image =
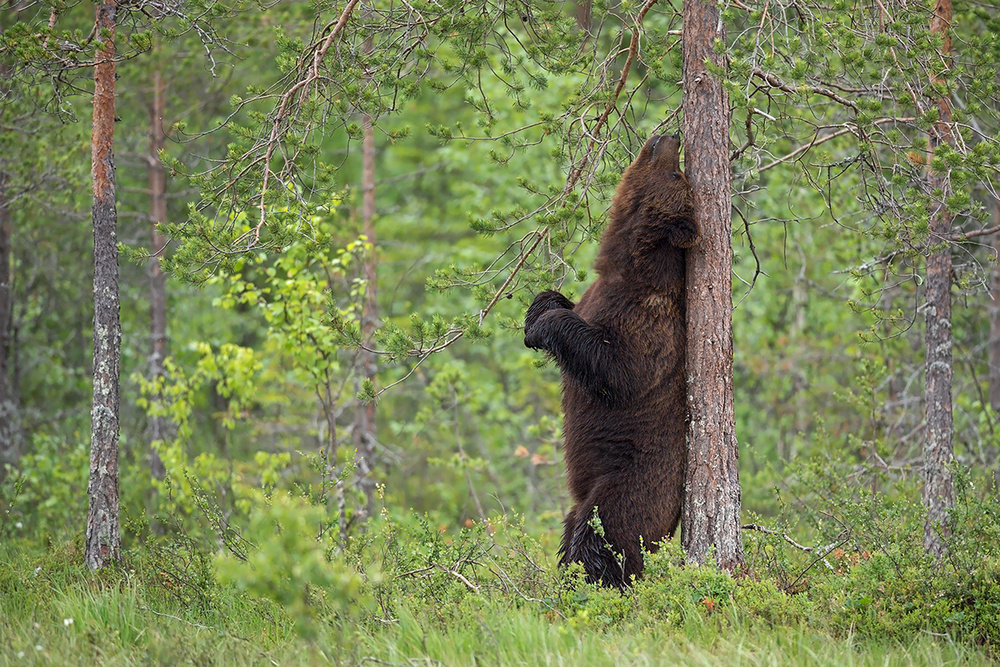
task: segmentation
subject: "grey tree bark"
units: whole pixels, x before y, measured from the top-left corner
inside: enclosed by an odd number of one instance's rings
[[[86,565],[95,571],[120,558],[119,491],[118,455],[119,439],[119,384],[121,337],[118,284],[116,191],[113,156],[115,105],[115,36],[117,12],[117,0],[106,0],[98,6],[95,33],[102,44],[95,56],[92,150],[94,257],[94,342],[92,432],[88,489],[89,508],[84,554]]]
[[[687,253],[687,302],[688,332],[687,365],[690,420],[684,506],[682,516],[682,543],[689,562],[703,563],[711,552],[718,566],[731,571],[744,565],[740,523],[741,493],[737,467],[738,455],[733,398],[733,349],[731,280],[732,260],[731,229],[731,171],[729,157],[730,104],[720,81],[709,73],[706,62],[725,68],[725,58],[714,50],[715,40],[726,38],[717,3],[711,1],[685,0],[683,6],[683,122],[685,171],[693,192],[695,213],[703,239]]]
[[[952,381],[953,377],[952,349],[951,288],[952,260],[949,239],[952,228],[952,215],[946,210],[945,201],[950,193],[949,175],[928,173],[930,191],[941,190],[941,199],[933,201],[930,219],[930,243],[941,245],[928,256],[926,266],[925,339],[925,421],[923,502],[927,511],[925,526],[924,547],[930,554],[940,557],[946,552],[946,540],[949,534],[948,516],[955,503],[953,478],[950,466],[953,459]],[[950,26],[952,18],[951,0],[937,0],[930,27],[932,33],[943,35],[942,57],[948,59],[951,51]],[[944,143],[952,144],[950,101],[945,96],[937,100],[939,119],[930,135],[931,151]]]

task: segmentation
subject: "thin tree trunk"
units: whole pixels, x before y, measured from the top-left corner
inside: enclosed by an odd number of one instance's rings
[[[103,42],[95,57],[95,89],[93,109],[92,159],[94,252],[94,340],[92,434],[88,491],[89,511],[86,533],[85,562],[94,571],[120,558],[118,446],[119,430],[118,412],[121,333],[119,308],[114,164],[113,158],[115,104],[115,59],[116,0],[107,0],[97,8],[96,33]]]
[[[12,231],[8,181],[5,161],[0,159],[0,480],[5,479],[6,465],[15,463],[19,457],[20,449],[19,445],[18,404],[13,377],[12,294],[11,275]],[[0,65],[0,100],[10,95],[10,66],[3,61]],[[0,122],[5,121],[5,108],[0,104]]]
[[[940,175],[930,172],[928,178],[931,191],[941,191],[941,199],[933,202],[930,218],[930,242],[944,244],[927,257],[925,320],[925,395],[926,425],[924,448],[924,479],[923,502],[927,510],[924,545],[927,552],[940,558],[946,550],[945,541],[949,533],[948,513],[954,506],[954,484],[950,465],[953,455],[951,289],[952,258],[950,246],[947,241],[951,233],[952,216],[946,209],[945,201],[950,193],[948,174]],[[952,16],[951,0],[937,0],[930,27],[932,33],[943,35],[942,58],[949,59],[951,50],[950,27]],[[944,143],[952,144],[950,102],[945,96],[937,100],[939,118],[930,137],[932,151]]]
[[[17,401],[12,380],[12,298],[10,265],[11,261],[11,221],[7,185],[7,175],[0,164],[0,481],[5,477],[5,465],[15,463],[19,455]],[[0,68],[0,76],[4,76],[4,68]]]
[[[685,170],[693,191],[695,215],[701,229],[702,241],[687,252],[687,363],[690,422],[688,433],[688,455],[682,523],[682,543],[689,562],[703,563],[711,551],[718,566],[731,571],[745,564],[739,523],[741,498],[737,465],[738,457],[733,398],[733,352],[731,280],[732,258],[731,233],[731,175],[729,157],[729,102],[720,82],[707,71],[706,60],[725,68],[725,58],[714,50],[714,41],[726,39],[717,4],[713,1],[685,0],[683,7],[683,65]]]
[[[150,149],[148,174],[151,200],[150,212],[151,256],[149,265],[151,320],[151,348],[149,362],[150,380],[156,382],[164,376],[164,361],[167,350],[166,319],[166,276],[161,265],[161,256],[168,241],[157,231],[157,224],[166,222],[166,177],[160,154],[165,145],[163,118],[165,110],[164,82],[161,73],[158,68],[153,75],[153,99],[150,109]],[[162,442],[166,439],[166,425],[164,417],[154,414],[150,420],[150,471],[153,478],[163,479],[166,471],[162,459],[151,443]],[[158,402],[162,399],[158,393],[153,399]]]
[[[343,480],[339,479],[337,466],[338,454],[338,436],[336,420],[336,400],[332,385],[332,379],[327,370],[325,384],[321,391],[317,390],[326,422],[326,440],[323,446],[323,454],[326,464],[325,476],[328,483],[332,485],[334,498],[326,497],[328,511],[331,515],[336,512],[338,523],[339,541],[341,549],[347,548],[347,532],[346,499]],[[325,483],[324,492],[327,487]]]
[[[593,0],[578,0],[576,7],[576,16],[578,25],[585,33],[590,34],[592,27],[593,5]]]
[[[375,214],[375,157],[374,134],[371,116],[364,114],[363,119],[364,134],[362,151],[363,159],[362,188],[363,195],[362,210],[363,233],[372,247],[364,263],[365,293],[362,307],[361,326],[364,345],[359,355],[359,368],[361,378],[374,383],[377,371],[376,355],[370,351],[378,319],[377,310],[377,286],[376,239],[374,222]],[[377,464],[376,413],[375,402],[359,403],[357,408],[354,432],[354,438],[358,454],[358,465],[359,487],[364,492],[367,516],[371,516],[374,509],[376,479],[373,474]],[[366,43],[366,48],[371,49],[370,45]]]
[[[992,272],[990,295],[992,299],[989,304],[988,309],[990,324],[990,335],[988,347],[988,364],[989,399],[992,409],[996,412],[1000,412],[1000,257],[998,257]],[[994,201],[993,226],[1000,226],[1000,201]],[[1000,256],[1000,232],[993,236],[993,251]]]

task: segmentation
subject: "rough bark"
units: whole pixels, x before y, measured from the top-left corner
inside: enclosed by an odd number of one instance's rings
[[[108,0],[97,7],[96,34],[103,43],[95,58],[95,89],[93,109],[92,158],[94,255],[94,345],[92,434],[88,490],[89,508],[84,556],[87,566],[95,570],[120,559],[118,446],[119,432],[118,410],[121,333],[119,307],[114,163],[113,157],[115,103],[115,32],[117,7],[116,0]]]
[[[927,510],[924,540],[925,549],[931,554],[940,557],[946,551],[946,539],[949,533],[948,514],[954,506],[954,484],[950,465],[953,455],[951,287],[952,262],[950,245],[947,241],[951,234],[953,216],[946,210],[945,201],[950,193],[949,175],[929,172],[928,177],[931,192],[940,191],[940,199],[935,195],[930,214],[930,241],[941,246],[929,254],[927,261],[925,317],[925,421],[923,502]],[[938,0],[930,25],[931,32],[943,36],[942,56],[947,59],[951,52],[950,27],[952,16],[951,0]],[[931,133],[930,144],[932,150],[945,143],[952,144],[950,102],[945,96],[937,99],[939,119]]]
[[[706,62],[725,67],[724,57],[713,50],[714,41],[726,39],[717,4],[711,1],[685,0],[683,7],[683,65],[685,169],[693,193],[695,214],[702,236],[701,243],[688,250],[687,267],[688,336],[687,359],[689,407],[688,452],[681,539],[689,562],[704,563],[710,552],[719,566],[731,571],[745,564],[739,524],[741,496],[737,465],[738,457],[733,398],[733,350],[731,277],[732,257],[731,234],[731,173],[729,159],[729,104],[721,82],[709,73]]]
[[[365,292],[362,306],[361,327],[364,344],[359,354],[358,364],[360,377],[374,383],[377,372],[377,360],[375,354],[370,351],[378,319],[377,308],[377,268],[375,248],[376,240],[374,220],[375,216],[375,157],[374,134],[371,117],[366,114],[363,119],[364,134],[362,152],[363,156],[362,191],[362,214],[363,232],[372,248],[364,263]],[[374,509],[376,479],[373,474],[377,465],[376,408],[374,401],[357,405],[354,432],[354,437],[358,459],[358,483],[365,496],[367,516],[371,516]]]
[[[152,102],[150,106],[150,153],[148,159],[148,176],[151,200],[150,211],[151,258],[149,263],[151,327],[151,345],[149,361],[149,376],[151,381],[156,381],[164,376],[164,361],[167,351],[166,318],[166,276],[161,265],[161,255],[166,245],[166,238],[158,233],[157,225],[166,221],[166,173],[159,156],[165,145],[163,117],[165,111],[164,82],[160,71],[156,70],[154,74]],[[156,479],[164,479],[165,467],[159,454],[152,444],[166,440],[166,425],[164,417],[154,414],[150,419],[150,473]],[[156,395],[153,400],[159,401],[162,396]]]

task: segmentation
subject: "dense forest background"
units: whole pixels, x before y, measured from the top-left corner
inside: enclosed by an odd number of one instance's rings
[[[617,626],[650,601],[597,591],[562,597],[554,556],[568,499],[562,481],[559,371],[523,345],[523,313],[537,291],[556,287],[573,299],[585,291],[611,196],[621,173],[650,134],[681,129],[681,9],[679,3],[329,2],[142,2],[117,7],[114,145],[121,324],[120,485],[124,566],[139,568],[146,609],[161,595],[191,612],[184,622],[224,626],[220,586],[259,601],[277,628],[259,651],[278,657],[292,634],[341,647],[347,623],[419,623],[423,607],[499,590],[506,610],[545,601],[539,614],[565,628]],[[831,636],[944,636],[996,650],[1000,512],[995,476],[1000,445],[1000,239],[998,78],[1000,11],[990,2],[956,1],[947,36],[933,32],[934,2],[723,3],[725,84],[732,110],[734,395],[749,599],[725,573],[686,574],[672,548],[650,567],[648,599],[673,600],[656,622],[689,624],[727,599],[741,601],[770,623],[791,623],[832,608]],[[28,590],[33,563],[79,563],[87,518],[94,365],[94,236],[90,169],[95,57],[108,33],[96,28],[91,3],[12,1],[0,10],[0,548],[6,560],[0,591]],[[956,506],[944,562],[923,554],[927,256],[950,256],[952,408]],[[466,652],[443,658],[426,645],[370,654],[472,664]],[[8,645],[30,649],[34,630],[13,629]],[[946,141],[935,140],[944,99],[950,117]],[[935,227],[935,206],[947,209],[949,228]],[[462,614],[433,619],[445,628]]]

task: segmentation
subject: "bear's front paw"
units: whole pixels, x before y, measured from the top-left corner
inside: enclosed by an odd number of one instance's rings
[[[546,323],[537,321],[532,323],[530,329],[526,327],[524,342],[525,347],[533,349],[549,350],[549,345],[548,341],[549,335],[549,327],[544,324]],[[548,314],[543,312],[540,319]]]
[[[537,295],[527,311],[525,319],[525,323],[526,345],[527,343],[527,336],[533,328],[536,321],[545,313],[557,309],[565,309],[572,310],[575,305],[558,291],[548,290]]]

